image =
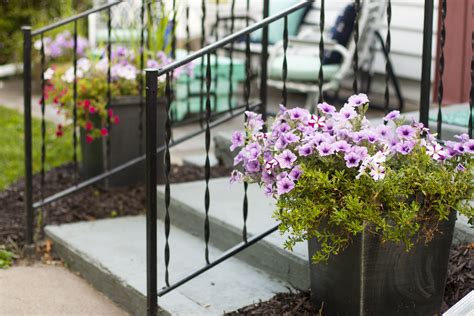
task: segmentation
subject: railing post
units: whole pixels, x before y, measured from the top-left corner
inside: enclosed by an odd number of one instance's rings
[[[425,0],[424,13],[423,43],[422,68],[421,72],[420,99],[420,121],[428,127],[430,102],[431,78],[432,50],[433,22],[433,0]]]
[[[147,266],[147,314],[151,316],[157,315],[158,310],[157,303],[157,113],[158,79],[158,71],[155,69],[146,69],[146,98],[145,111],[146,159],[145,165],[146,175],[146,246],[147,252],[146,256]]]
[[[25,235],[26,243],[30,245],[33,241],[34,212],[33,207],[33,196],[32,189],[33,191],[32,158],[32,129],[31,106],[31,49],[32,39],[30,26],[23,26],[22,29],[24,38],[23,49],[23,85],[24,107],[24,137],[25,171],[25,214],[26,216],[25,221],[26,227]]]
[[[269,33],[268,24],[262,28],[262,42],[261,59],[260,72],[261,70],[260,81],[260,94],[261,108],[262,118],[266,121],[267,111],[267,71],[268,49],[268,39]],[[269,0],[263,0],[263,20],[269,16]]]

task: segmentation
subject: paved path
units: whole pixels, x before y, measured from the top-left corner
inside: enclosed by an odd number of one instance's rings
[[[128,315],[102,294],[97,291],[84,280],[61,266],[52,266],[40,264],[30,266],[16,266],[6,270],[0,270],[0,315]]]

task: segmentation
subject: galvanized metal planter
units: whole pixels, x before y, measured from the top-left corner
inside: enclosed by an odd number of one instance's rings
[[[140,107],[140,98],[137,96],[127,96],[114,99],[111,104],[111,108],[120,118],[120,123],[116,125],[112,125],[109,133],[110,143],[108,162],[108,166],[109,170],[121,165],[144,154],[145,150],[144,113],[142,117],[143,131],[140,139],[139,119]],[[107,155],[106,144],[106,138],[98,139],[89,144],[86,143],[85,136],[85,131],[81,128],[80,138],[81,144],[82,160],[80,166],[81,177],[87,179],[105,172],[105,160]],[[110,177],[108,181],[108,185],[114,187],[131,185],[143,182],[145,177],[145,165],[143,161]],[[165,108],[166,98],[158,98],[158,107]]]
[[[410,252],[406,252],[403,245],[391,243],[382,244],[379,237],[367,232],[356,237],[353,243],[341,254],[331,256],[327,263],[314,264],[310,263],[310,268],[312,301],[315,306],[323,306],[323,315],[385,315],[432,315],[439,314],[441,306],[447,274],[447,266],[457,212],[453,212],[447,221],[440,222],[439,231],[429,244],[417,243]],[[314,253],[319,247],[316,240],[309,240],[309,254]]]

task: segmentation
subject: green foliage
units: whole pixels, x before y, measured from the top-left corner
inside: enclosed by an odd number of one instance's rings
[[[23,142],[24,138],[23,129],[23,115],[14,110],[8,109],[0,106],[0,125],[2,128],[2,133],[0,133],[0,191],[24,175],[24,151]],[[47,155],[45,168],[48,169],[58,166],[72,159],[72,138],[70,133],[66,133],[63,137],[57,138],[54,132],[55,128],[54,124],[48,123],[46,126],[46,149]],[[34,172],[38,172],[40,167],[41,151],[40,143],[41,135],[40,120],[33,118],[33,168]]]
[[[10,267],[13,263],[15,256],[13,253],[5,249],[0,248],[0,269],[5,269]]]
[[[75,12],[79,12],[91,7],[91,0],[82,0],[78,1],[68,0],[4,0],[0,2],[0,7],[2,14],[0,17],[0,64],[12,62],[17,62],[21,60],[22,42],[23,44],[21,28],[24,25],[30,25],[34,28],[41,27],[52,23],[64,17],[71,16]],[[86,19],[79,24],[79,29],[85,29]],[[55,33],[53,32],[47,34],[50,35]]]
[[[439,221],[447,219],[451,211],[456,210],[470,218],[474,218],[474,211],[469,202],[473,197],[474,186],[472,172],[473,162],[470,154],[440,164],[429,157],[421,146],[416,146],[413,154],[407,155],[399,160],[391,160],[387,165],[385,178],[380,181],[375,181],[366,175],[356,179],[357,170],[345,168],[343,157],[338,159],[316,156],[308,156],[303,162],[303,174],[292,191],[281,196],[277,203],[278,209],[273,216],[281,222],[280,231],[290,233],[284,247],[291,250],[297,242],[316,238],[321,245],[321,249],[313,255],[312,260],[316,262],[327,260],[331,255],[340,253],[351,243],[351,239],[365,229],[374,234],[380,235],[383,241],[403,243],[408,251],[418,241],[428,242],[436,232]],[[456,171],[456,165],[461,162],[468,171]]]

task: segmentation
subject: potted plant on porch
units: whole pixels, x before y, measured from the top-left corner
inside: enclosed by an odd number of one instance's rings
[[[264,124],[259,114],[248,112],[244,132],[238,131],[233,134],[231,150],[239,149],[234,162],[241,169],[233,171],[231,181],[257,182],[268,195],[278,200],[274,218],[281,222],[280,231],[288,235],[284,247],[291,250],[296,243],[308,241],[310,259],[312,303],[322,306],[326,315],[433,315],[439,313],[445,284],[449,252],[457,211],[472,220],[474,213],[470,201],[473,197],[473,180],[472,176],[474,141],[464,134],[458,136],[458,141],[441,145],[423,124],[415,122],[407,124],[397,111],[389,113],[379,125],[372,125],[365,117],[369,101],[364,94],[353,95],[340,110],[326,103],[319,104],[314,115],[301,108],[287,109],[283,105],[274,120],[267,122],[268,132],[262,132]]]

